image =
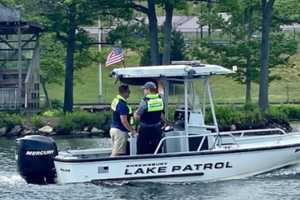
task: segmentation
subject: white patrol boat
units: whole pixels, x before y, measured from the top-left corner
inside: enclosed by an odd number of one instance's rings
[[[111,149],[97,149],[73,150],[62,152],[57,152],[55,142],[50,138],[42,136],[27,136],[17,140],[17,161],[20,174],[28,183],[71,183],[101,181],[135,181],[158,182],[174,182],[215,181],[241,178],[251,176],[298,163],[300,159],[300,133],[287,134],[282,129],[268,129],[220,132],[218,126],[209,82],[209,78],[214,75],[226,75],[234,72],[221,66],[201,64],[197,62],[180,62],[173,65],[113,69],[112,75],[123,83],[140,85],[150,80],[162,82],[165,86],[164,95],[165,105],[168,105],[169,84],[177,85],[177,89],[183,92],[183,106],[175,108],[175,126],[164,131],[164,135],[153,154],[141,155],[136,155],[136,138],[129,138],[130,153],[125,156],[110,157]],[[210,118],[213,123],[208,124],[205,118]],[[168,106],[164,107],[167,116]]]

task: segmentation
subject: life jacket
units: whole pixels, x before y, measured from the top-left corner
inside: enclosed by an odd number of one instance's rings
[[[133,113],[132,108],[128,105],[126,100],[120,95],[117,95],[116,98],[114,98],[111,104],[111,108],[113,111],[113,118],[112,120],[118,123],[122,124],[121,122],[120,115],[116,110],[119,103],[124,103],[127,107],[129,111],[129,113],[127,117],[128,121],[130,125],[134,125]]]
[[[141,120],[141,122],[148,125],[157,124],[161,122],[161,114],[164,108],[163,100],[162,99],[159,94],[149,94],[144,97],[144,101],[146,102],[147,106],[146,110],[141,116],[140,122]]]

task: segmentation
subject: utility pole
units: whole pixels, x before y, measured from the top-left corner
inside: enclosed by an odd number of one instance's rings
[[[103,90],[102,69],[102,65],[100,60],[98,68],[99,73],[98,74],[99,78],[98,76],[99,85],[98,98],[99,104],[103,99]],[[100,16],[99,15],[98,22],[98,51],[101,52],[102,48],[101,44],[102,40],[102,32]]]

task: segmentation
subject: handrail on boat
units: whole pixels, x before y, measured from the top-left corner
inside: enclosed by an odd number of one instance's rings
[[[197,149],[197,151],[198,153],[201,149],[204,143],[205,139],[209,136],[226,136],[226,135],[231,137],[235,145],[239,146],[238,142],[236,140],[236,136],[233,135],[238,133],[242,134],[238,137],[243,137],[245,134],[246,133],[252,133],[267,132],[278,131],[284,135],[288,134],[282,129],[278,128],[274,128],[272,129],[260,129],[248,130],[232,131],[220,132],[219,134],[217,133],[206,133],[194,135],[186,135],[170,136],[166,136],[162,138],[157,146],[156,151],[155,149],[154,155],[156,155],[161,147],[162,147],[163,141],[164,143],[167,139],[186,138],[193,138],[202,137],[202,138]]]
[[[221,134],[224,133],[231,133],[233,135],[238,133],[242,134],[239,136],[242,137],[246,134],[244,133],[253,133],[266,132],[270,132],[277,131],[283,134],[283,135],[287,134],[283,129],[279,128],[270,128],[268,129],[259,129],[249,130],[245,130],[231,131],[221,132]]]
[[[208,136],[218,136],[218,133],[203,133],[205,134],[191,135],[187,135],[189,136],[184,135],[174,136],[166,136],[162,138],[157,146],[156,151],[155,149],[154,155],[156,155],[161,147],[162,147],[163,142],[164,142],[168,139],[185,138],[193,138],[202,137],[201,142],[200,141],[199,145],[197,149],[197,151],[198,153],[201,149],[205,140]],[[227,133],[223,135],[227,135],[231,137],[234,143],[238,146],[240,146],[239,145],[236,140],[234,136],[230,133]]]

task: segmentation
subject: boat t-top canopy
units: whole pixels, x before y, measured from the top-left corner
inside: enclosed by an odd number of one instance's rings
[[[144,82],[143,79],[150,79],[167,78],[182,79],[186,78],[191,79],[198,78],[203,76],[220,75],[225,75],[229,74],[234,73],[233,71],[218,65],[200,64],[194,65],[180,64],[178,65],[171,65],[149,66],[143,66],[123,68],[118,68],[113,70],[111,74],[123,82],[129,82],[132,84],[140,82]]]
[[[133,85],[142,85],[147,81],[154,80],[166,80],[163,85],[164,102],[168,106],[168,99],[169,91],[168,86],[169,82],[173,82],[177,83],[184,84],[184,124],[185,128],[184,129],[187,136],[189,135],[189,126],[193,125],[192,119],[200,123],[202,121],[201,125],[197,124],[198,128],[207,128],[214,129],[218,134],[219,131],[214,109],[214,107],[210,88],[208,78],[213,75],[226,75],[234,73],[233,71],[218,65],[201,64],[199,61],[181,61],[172,64],[174,65],[167,65],[140,67],[119,68],[112,71],[111,75],[115,77],[122,82]],[[189,98],[194,96],[196,92],[193,83],[193,79],[204,79],[203,104],[203,111],[199,110],[189,110],[189,102],[193,104],[197,104],[193,98],[193,102],[189,101]],[[205,106],[206,96],[208,97],[214,124],[213,126],[208,126],[204,125]],[[165,108],[165,115],[168,116],[167,111],[167,106]],[[185,144],[188,148],[188,139]],[[190,111],[190,121],[189,119],[189,113]]]

